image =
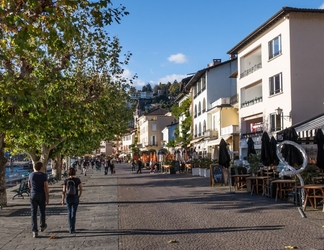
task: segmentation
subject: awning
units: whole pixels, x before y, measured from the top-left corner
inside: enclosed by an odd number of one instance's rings
[[[263,114],[262,113],[260,114],[256,114],[251,116],[245,117],[244,116],[243,121],[246,121],[255,119],[259,118],[263,118]]]
[[[202,138],[197,138],[195,139],[191,141],[190,140],[190,144],[193,144],[198,142],[204,139]]]
[[[232,137],[232,135],[225,135],[227,136],[223,136],[215,140],[208,141],[206,144],[208,146],[212,146],[219,145],[222,138],[223,139],[226,141]]]

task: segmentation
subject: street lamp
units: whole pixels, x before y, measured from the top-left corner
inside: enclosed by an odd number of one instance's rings
[[[283,118],[286,117],[290,120],[291,119],[291,115],[289,112],[289,115],[285,115],[283,114],[283,110],[279,107],[276,109],[275,110],[277,115],[278,115]]]

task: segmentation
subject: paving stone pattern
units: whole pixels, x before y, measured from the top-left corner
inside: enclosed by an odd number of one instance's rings
[[[130,164],[116,164],[116,175],[104,175],[103,171],[90,170],[87,176],[80,175],[84,188],[77,214],[76,234],[68,234],[67,215],[66,207],[61,205],[61,192],[63,180],[50,186],[50,204],[47,208],[47,221],[48,227],[45,232],[39,232],[39,238],[32,238],[29,199],[17,198],[10,200],[14,194],[8,189],[8,206],[0,210],[0,249],[72,249],[147,250],[182,249],[188,250],[201,249],[248,250],[283,249],[287,246],[293,246],[297,249],[314,250],[324,249],[324,213],[320,210],[314,210],[307,208],[306,214],[307,218],[302,218],[295,205],[286,201],[278,201],[258,195],[251,195],[245,191],[230,192],[229,188],[223,186],[209,187],[209,178],[193,176],[188,173],[177,174],[173,175],[160,173],[150,174],[148,170],[143,170],[142,174],[132,173]]]

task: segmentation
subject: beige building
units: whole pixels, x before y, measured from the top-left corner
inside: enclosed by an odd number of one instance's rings
[[[157,108],[152,110],[138,118],[137,122],[138,142],[137,146],[139,147],[141,151],[146,151],[152,149],[159,150],[163,145],[163,137],[162,130],[167,126],[176,122],[177,122],[176,118],[172,116],[172,114],[165,110],[160,108]]]
[[[323,102],[324,98],[324,72],[323,68],[324,62],[324,9],[304,9],[285,7],[283,8],[240,42],[227,53],[233,58],[238,57],[238,76],[237,81],[239,100],[240,146],[241,156],[247,156],[247,139],[252,136],[256,149],[261,149],[261,138],[263,131],[267,131],[270,136],[285,128],[303,121],[322,113],[324,106]]]

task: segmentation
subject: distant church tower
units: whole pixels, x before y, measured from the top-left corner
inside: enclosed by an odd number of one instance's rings
[[[134,115],[134,128],[137,128],[137,122],[138,118],[142,115],[142,111],[140,107],[140,102],[138,98],[137,102],[138,100],[135,110],[133,117]]]

